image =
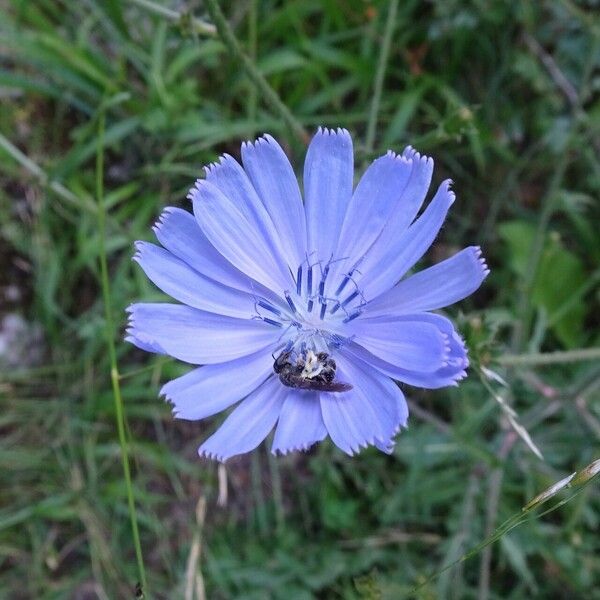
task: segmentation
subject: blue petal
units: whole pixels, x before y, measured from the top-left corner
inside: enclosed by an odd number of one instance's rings
[[[172,304],[148,304],[140,303],[132,305],[128,308],[129,316],[128,340],[142,348],[156,346],[172,357],[194,364],[213,364],[236,359],[276,344],[281,335],[281,330],[258,320],[247,320],[209,313],[185,306]]]
[[[147,352],[166,355],[167,353],[157,342],[150,340],[142,338],[141,339],[136,337],[130,329],[127,334],[124,338],[124,340]]]
[[[289,271],[281,260],[280,250],[276,245],[273,224],[259,201],[260,210],[253,202],[251,211],[246,204],[237,204],[221,192],[219,188],[207,180],[198,180],[188,196],[193,202],[195,216],[206,236],[217,250],[238,269],[270,289],[279,292],[295,287],[294,283]],[[225,166],[215,169],[220,173]],[[225,165],[231,167],[228,160]],[[256,208],[256,215],[252,212]]]
[[[338,258],[349,256],[351,261],[343,261],[346,268],[361,262],[371,247],[376,254],[378,247],[385,248],[407,228],[416,215],[422,203],[428,188],[433,168],[433,161],[414,152],[405,151],[404,155],[398,156],[390,152],[374,161],[368,168],[357,185],[345,217],[336,254]],[[359,269],[366,273],[372,265],[366,264]]]
[[[233,288],[245,291],[252,292],[252,280],[237,269],[218,252],[206,237],[193,215],[182,209],[167,206],[154,227],[157,238],[167,250],[203,275]]]
[[[429,323],[415,315],[413,321],[391,317],[369,318],[360,317],[348,324],[348,329],[353,335],[353,341],[362,346],[371,353],[385,361],[407,370],[422,372],[433,372],[445,365],[450,351],[447,336],[434,325]]]
[[[222,462],[235,455],[251,451],[263,441],[275,424],[279,416],[287,391],[277,378],[273,377],[268,380],[238,405],[221,426],[208,440],[201,445],[198,451],[199,455],[215,459]]]
[[[433,242],[443,224],[448,210],[456,198],[449,188],[451,182],[447,180],[441,184],[434,198],[420,217],[402,234],[391,240],[390,244],[384,249],[379,247],[371,251],[368,255],[372,263],[377,266],[367,270],[367,266],[361,266],[361,271],[365,274],[359,282],[364,295],[367,299],[372,299],[391,288],[422,256]]]
[[[374,444],[378,449],[387,454],[392,454],[396,441],[395,439],[396,435],[401,428],[407,428],[409,413],[408,405],[402,391],[398,399],[398,412],[400,425],[397,431],[387,440],[383,441],[376,439]]]
[[[304,190],[307,225],[308,251],[313,261],[328,261],[334,251],[349,201],[352,195],[353,179],[353,150],[351,137],[346,130],[340,128],[336,131],[320,128],[313,138],[307,152],[304,169]]]
[[[341,354],[336,355],[338,379],[354,385],[352,390],[339,393],[321,393],[321,407],[324,423],[333,442],[346,453],[352,455],[364,447],[380,442],[387,445],[399,428],[405,426],[408,413],[404,397],[398,386],[388,378],[361,361],[354,359],[349,360]]]
[[[417,318],[434,325],[447,337],[450,348],[450,352],[447,361],[447,365],[436,372],[436,376],[450,376],[454,378],[454,385],[459,380],[466,377],[466,369],[469,365],[465,343],[456,330],[451,320],[441,315],[430,313],[420,313],[417,315],[408,315],[401,317],[409,320]]]
[[[398,211],[392,215],[386,227],[381,243],[387,245],[391,240],[396,238],[400,233],[405,231],[414,220],[422,206],[430,186],[434,167],[433,159],[416,151],[409,145],[403,152],[402,156],[406,159],[412,161],[413,167],[411,171],[410,178],[404,190],[398,205]]]
[[[273,358],[268,351],[261,350],[257,353],[224,363],[200,367],[164,385],[161,392],[173,406],[173,413],[175,417],[188,420],[197,420],[216,414],[242,399],[255,390],[273,371]]]
[[[390,377],[407,384],[428,389],[433,389],[457,385],[457,382],[466,376],[466,369],[469,363],[464,342],[455,330],[450,320],[440,315],[425,313],[415,315],[407,315],[399,318],[410,320],[418,319],[437,327],[446,337],[449,348],[449,352],[445,360],[446,364],[433,372],[421,372],[408,370],[379,358],[358,344],[352,343],[343,347],[340,351],[351,359],[360,359]]]
[[[140,265],[150,280],[164,292],[179,301],[195,308],[219,314],[242,318],[249,318],[253,315],[254,300],[252,296],[246,293],[218,283],[200,274],[168,251],[148,242],[136,242],[137,253],[134,258]]]
[[[285,236],[288,233],[280,228],[281,224],[273,220],[273,215],[268,211],[271,207],[262,201],[247,174],[235,159],[226,153],[218,162],[206,168],[206,180],[215,186],[242,213],[259,239],[263,241],[270,252],[272,261],[276,263],[286,282],[289,280],[290,269],[295,274],[299,262],[295,254],[288,252],[289,243]]]
[[[271,450],[273,454],[279,453],[284,454],[297,450],[305,450],[315,443],[324,439],[327,435],[321,412],[319,396],[318,392],[289,389],[280,414]]]
[[[365,315],[374,316],[390,314],[395,315],[434,310],[445,307],[465,298],[479,288],[489,271],[483,258],[479,247],[469,247],[451,257],[429,268],[415,274],[402,281],[390,290],[380,295],[364,307]]]
[[[287,260],[287,264],[294,272],[306,257],[306,228],[304,208],[297,180],[289,160],[280,146],[270,135],[265,135],[253,144],[248,142],[242,145],[242,157],[243,165],[263,204],[272,219],[279,236],[281,249]]]

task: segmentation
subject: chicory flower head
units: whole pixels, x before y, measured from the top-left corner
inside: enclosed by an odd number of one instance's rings
[[[142,303],[131,305],[127,340],[145,350],[168,355],[200,367],[166,384],[161,391],[172,404],[175,417],[196,421],[237,405],[216,432],[198,448],[201,455],[221,460],[255,449],[275,427],[272,450],[276,454],[305,449],[329,436],[337,446],[350,455],[369,444],[391,453],[397,432],[407,425],[408,411],[404,395],[395,381],[429,389],[455,385],[464,377],[468,361],[464,344],[449,318],[432,312],[465,298],[479,287],[488,272],[479,247],[469,247],[433,267],[405,276],[433,243],[455,198],[448,181],[444,181],[418,218],[432,177],[433,161],[409,147],[400,155],[389,152],[372,163],[354,188],[352,139],[346,130],[319,129],[309,145],[304,168],[304,202],[292,167],[281,147],[270,135],[241,146],[242,165],[228,155],[206,168],[206,179],[199,179],[188,195],[195,214],[176,208],[166,208],[153,230],[162,246],[138,241],[135,258],[152,282],[180,303]]]

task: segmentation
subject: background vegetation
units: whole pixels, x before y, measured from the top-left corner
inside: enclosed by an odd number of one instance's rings
[[[562,490],[550,500],[573,499],[554,512],[531,519],[433,579],[427,579],[477,545],[542,490],[599,457],[600,419],[599,397],[600,163],[600,21],[597,0],[443,0],[435,1],[304,0],[221,3],[247,61],[243,63],[214,31],[214,1],[5,0],[0,5],[0,598],[98,600],[134,597],[137,569],[116,421],[107,336],[115,341],[146,578],[146,597],[227,599],[486,598],[600,598],[599,490],[594,481],[574,496]],[[425,265],[469,244],[481,244],[493,272],[480,291],[451,312],[468,339],[473,367],[461,387],[429,392],[406,388],[412,409],[411,425],[390,457],[370,450],[351,460],[326,442],[307,454],[274,459],[263,444],[255,453],[229,461],[225,470],[197,458],[196,447],[219,422],[177,423],[157,394],[160,383],[186,371],[184,365],[147,355],[122,342],[125,305],[136,299],[161,297],[131,261],[133,240],[151,238],[150,226],[165,205],[186,206],[185,193],[204,165],[226,150],[237,156],[241,142],[267,130],[284,142],[299,171],[304,152],[302,128],[310,133],[319,125],[347,127],[354,136],[359,167],[378,154],[410,144],[436,158],[435,183],[452,176],[459,200]],[[101,154],[97,155],[100,115],[106,115]],[[104,210],[96,192],[98,173],[104,178]],[[106,256],[110,286],[103,285],[101,266]],[[103,289],[115,322],[106,319]]]

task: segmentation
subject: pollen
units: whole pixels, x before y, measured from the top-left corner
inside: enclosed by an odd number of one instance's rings
[[[310,379],[314,378],[320,375],[324,368],[324,365],[319,359],[313,350],[308,350],[306,354],[305,364],[301,374],[302,377]]]

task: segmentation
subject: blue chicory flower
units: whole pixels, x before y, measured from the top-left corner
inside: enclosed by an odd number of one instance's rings
[[[391,453],[397,432],[408,424],[407,402],[395,381],[430,389],[454,385],[465,376],[468,363],[466,347],[449,318],[432,312],[461,300],[477,289],[489,272],[478,247],[469,247],[436,265],[405,277],[434,241],[455,198],[448,180],[441,184],[430,203],[417,218],[432,178],[433,161],[409,147],[400,155],[389,152],[372,163],[353,189],[353,146],[348,131],[319,129],[309,145],[304,168],[304,202],[292,167],[280,145],[269,135],[241,146],[242,166],[227,154],[206,169],[206,179],[199,179],[188,195],[193,204],[193,215],[182,209],[167,207],[153,230],[163,247],[138,241],[135,259],[155,285],[181,303],[142,303],[131,305],[127,340],[144,350],[168,355],[200,367],[166,384],[161,391],[172,404],[175,417],[194,421],[214,415],[239,402],[217,431],[199,447],[199,455],[222,460],[255,449],[275,426],[272,450],[276,454],[305,449],[329,436],[340,449],[351,455],[369,444]]]

